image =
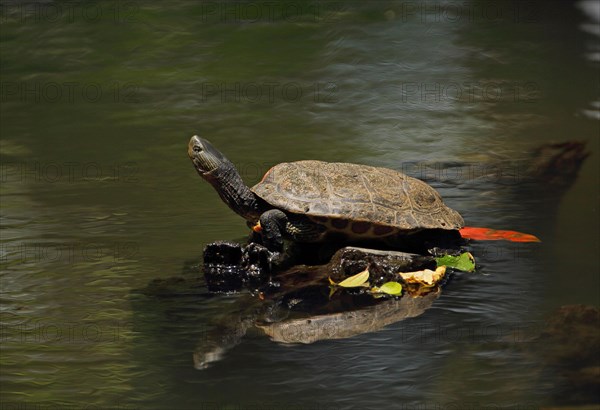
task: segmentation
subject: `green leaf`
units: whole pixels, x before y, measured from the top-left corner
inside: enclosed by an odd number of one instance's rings
[[[349,288],[350,287],[358,287],[362,286],[366,283],[369,278],[369,273],[368,269],[365,270],[347,278],[338,284],[338,286]]]
[[[380,292],[379,288],[375,287],[374,286],[371,290],[371,295],[376,299],[385,297],[385,294],[382,292]]]
[[[458,256],[449,255],[445,255],[440,257],[435,258],[438,266],[444,266],[466,272],[473,272],[475,269],[475,262],[474,258],[471,253],[465,252]]]
[[[382,285],[379,289],[380,292],[383,292],[390,295],[400,295],[402,291],[402,286],[400,283],[393,281],[389,282],[387,282]]]

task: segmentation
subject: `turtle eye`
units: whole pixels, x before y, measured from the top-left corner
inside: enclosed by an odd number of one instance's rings
[[[193,149],[193,151],[197,153],[202,152],[202,148],[198,146],[194,146]]]

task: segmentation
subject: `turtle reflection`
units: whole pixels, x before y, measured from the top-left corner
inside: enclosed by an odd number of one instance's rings
[[[378,331],[388,325],[423,314],[440,295],[445,278],[430,286],[405,284],[403,294],[401,298],[386,296],[377,298],[364,287],[331,292],[330,277],[337,279],[346,277],[366,268],[370,270],[370,281],[373,286],[397,278],[400,272],[435,267],[434,257],[393,251],[384,251],[353,247],[346,247],[337,251],[328,264],[314,266],[298,265],[278,274],[275,282],[271,279],[254,292],[255,304],[244,298],[239,304],[247,306],[230,315],[199,343],[194,353],[194,366],[200,370],[223,358],[227,350],[237,345],[250,330],[268,335],[275,342],[290,344],[302,343],[306,344],[324,340],[348,338],[365,333]],[[242,276],[252,270],[241,262],[248,259],[242,255],[255,251],[255,246],[243,247],[239,244],[220,242],[207,246],[204,269],[208,281],[223,274]],[[230,259],[233,255],[239,257],[238,266]],[[244,281],[246,285],[255,283],[253,279]]]

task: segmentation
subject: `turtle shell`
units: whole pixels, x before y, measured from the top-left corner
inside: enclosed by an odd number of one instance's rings
[[[277,164],[268,171],[260,182],[252,188],[253,192],[274,207],[291,213],[307,215],[312,219],[336,229],[344,229],[351,223],[353,232],[358,234],[370,231],[377,235],[387,233],[428,229],[440,229],[453,230],[463,228],[464,222],[459,213],[446,206],[437,191],[422,181],[390,169],[347,163],[333,163],[311,160]],[[373,232],[371,226],[380,232]]]

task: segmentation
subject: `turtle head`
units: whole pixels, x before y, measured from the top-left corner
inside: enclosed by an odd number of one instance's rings
[[[190,140],[188,146],[188,154],[194,165],[198,173],[205,178],[211,173],[218,169],[232,166],[230,162],[224,157],[222,153],[215,148],[213,146],[210,142],[205,139],[195,135]]]
[[[249,221],[256,221],[261,212],[260,206],[260,201],[244,182],[233,164],[218,150],[207,140],[195,135],[190,140],[188,146],[188,154],[193,164],[199,175],[212,185],[224,202],[234,211]]]

